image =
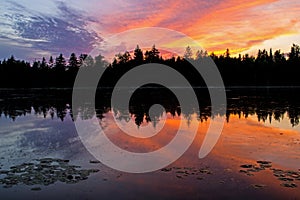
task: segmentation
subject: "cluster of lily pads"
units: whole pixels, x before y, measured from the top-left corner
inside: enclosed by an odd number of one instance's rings
[[[180,179],[186,177],[193,175],[191,176],[197,176],[195,177],[199,180],[201,180],[203,179],[202,175],[205,174],[212,174],[212,172],[208,169],[210,168],[200,168],[200,169],[193,167],[172,167],[168,168],[164,168],[160,170],[164,172],[169,172],[174,171],[176,175],[176,177]]]
[[[69,165],[69,160],[49,158],[41,158],[43,159],[38,159],[32,162],[20,164],[20,165],[13,166],[8,170],[0,170],[0,184],[4,184],[3,188],[9,188],[13,186],[18,184],[33,185],[42,185],[46,186],[54,183],[58,181],[70,184],[78,183],[79,181],[86,180],[91,173],[95,173],[99,171],[98,169],[79,169],[82,167],[73,165]],[[34,190],[40,190],[39,186],[31,189]]]
[[[254,174],[252,173],[258,172],[263,170],[267,170],[267,169],[272,171],[274,176],[277,177],[278,180],[282,181],[281,186],[292,188],[296,188],[297,186],[298,185],[294,182],[296,181],[300,181],[300,169],[299,171],[285,170],[280,169],[272,168],[272,162],[268,161],[257,161],[257,164],[246,164],[239,166],[243,169],[240,170],[241,173],[244,173],[249,176],[253,176]]]

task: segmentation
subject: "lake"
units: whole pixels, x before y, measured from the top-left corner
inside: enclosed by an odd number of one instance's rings
[[[0,194],[3,199],[132,199],[272,199],[300,199],[300,128],[299,124],[300,102],[300,88],[257,88],[226,88],[227,108],[218,110],[212,115],[208,91],[204,88],[195,89],[198,98],[200,111],[196,109],[197,105],[189,105],[188,111],[183,112],[178,102],[171,92],[165,88],[149,87],[130,92],[132,96],[129,108],[110,107],[110,88],[98,91],[95,99],[96,113],[87,111],[81,116],[72,111],[72,89],[34,89],[30,90],[0,89]],[[161,169],[145,173],[131,173],[115,170],[98,161],[88,149],[77,132],[76,121],[80,120],[84,122],[89,117],[95,119],[110,140],[119,147],[129,152],[145,153],[155,151],[165,146],[175,137],[180,124],[185,134],[196,129],[196,134],[191,144],[179,159]],[[223,118],[225,122],[220,136],[211,152],[201,160],[198,155],[211,122]],[[165,108],[157,107],[152,114],[148,112],[152,104],[161,104]],[[93,144],[97,146],[99,141],[95,138]],[[123,134],[124,130],[132,134]],[[154,132],[159,132],[155,135],[150,135]]]

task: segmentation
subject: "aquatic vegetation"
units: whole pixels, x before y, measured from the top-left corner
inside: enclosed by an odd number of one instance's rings
[[[1,170],[0,175],[6,175],[5,177],[0,179],[0,184],[4,184],[3,188],[9,188],[15,185],[21,184],[30,185],[42,185],[46,186],[54,183],[58,181],[70,184],[78,183],[79,181],[86,180],[90,174],[95,173],[99,171],[98,169],[79,169],[82,167],[73,165],[69,165],[69,160],[50,158],[41,158],[43,159],[38,159],[32,162],[20,164],[20,165],[13,166],[8,170]],[[35,187],[31,189],[37,191],[42,189],[39,187]]]
[[[249,176],[254,176],[254,174],[253,173],[265,170],[269,170],[273,171],[273,175],[280,181],[282,181],[282,183],[280,185],[284,187],[295,188],[297,187],[297,184],[292,181],[300,181],[300,171],[284,170],[275,168],[271,168],[272,166],[272,162],[268,161],[257,161],[257,164],[244,164],[240,166],[240,167],[244,169],[240,169],[240,172],[245,174]]]

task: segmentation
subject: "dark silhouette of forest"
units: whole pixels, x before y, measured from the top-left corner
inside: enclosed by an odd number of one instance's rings
[[[61,53],[57,58],[50,57],[49,61],[44,58],[40,61],[36,61],[32,64],[22,60],[16,60],[13,56],[0,62],[0,88],[14,88],[14,90],[0,90],[0,114],[13,119],[32,112],[46,116],[50,115],[53,119],[56,115],[63,121],[68,112],[75,120],[71,107],[72,101],[72,91],[58,88],[72,88],[79,69],[97,72],[99,68],[104,72],[98,84],[99,88],[96,94],[96,113],[98,118],[102,119],[108,111],[112,110],[111,101],[111,93],[118,80],[127,72],[137,66],[148,63],[160,63],[171,67],[176,70],[186,78],[195,89],[200,109],[198,115],[199,121],[206,121],[211,115],[209,95],[207,89],[197,86],[206,86],[199,72],[187,61],[200,61],[204,64],[207,59],[212,58],[219,70],[226,86],[300,86],[299,74],[300,70],[300,49],[298,45],[293,44],[289,53],[284,53],[279,50],[259,50],[256,57],[247,55],[240,55],[236,57],[232,57],[228,48],[224,54],[218,56],[213,53],[209,54],[204,51],[193,52],[188,46],[183,57],[176,57],[164,58],[155,46],[144,52],[138,45],[132,53],[126,52],[117,54],[112,63],[107,63],[102,55],[94,57],[83,54],[77,57],[73,52],[68,60]],[[252,95],[250,90],[239,90],[235,95],[234,90],[227,91],[227,111],[218,111],[220,115],[226,115],[228,122],[232,114],[247,117],[256,113],[258,120],[268,121],[274,119],[280,121],[287,112],[290,123],[294,126],[299,124],[300,110],[298,91],[291,90],[278,92],[278,87],[275,92],[270,92],[268,88],[260,94],[255,88]],[[181,115],[178,100],[170,90],[161,86],[151,90],[152,84],[141,87],[132,94],[129,107],[129,113],[135,116],[135,121],[138,126],[145,120],[150,122],[149,109],[153,104],[162,104],[166,111],[174,116]],[[23,94],[15,94],[16,88],[42,88],[32,93],[28,90],[18,90]],[[192,104],[190,110],[183,114],[188,117],[196,112]],[[128,110],[123,110],[119,108],[115,108],[117,112],[128,114]],[[120,115],[120,119],[128,120],[129,115]],[[158,117],[163,113],[156,113]],[[46,88],[57,88],[52,90]]]
[[[232,57],[228,48],[223,55],[218,56],[213,53],[209,54],[205,51],[192,52],[190,47],[186,48],[184,56],[180,56],[167,58],[163,58],[158,49],[153,45],[152,49],[145,51],[138,47],[131,53],[127,51],[116,55],[112,63],[107,63],[101,55],[94,57],[82,53],[78,58],[73,52],[68,60],[61,53],[57,58],[50,57],[48,61],[44,58],[41,60],[37,60],[32,64],[23,60],[16,60],[13,55],[10,58],[0,61],[0,88],[48,88],[52,87],[57,88],[72,88],[79,68],[83,68],[86,70],[93,70],[93,68],[101,67],[105,71],[99,83],[99,87],[104,86],[113,87],[122,75],[131,69],[139,65],[147,63],[159,63],[167,65],[178,71],[194,86],[206,86],[201,76],[187,60],[204,61],[209,58],[212,58],[219,70],[226,86],[300,86],[300,49],[299,45],[293,44],[289,53],[284,53],[279,50],[258,50],[256,57],[247,54],[236,57]]]

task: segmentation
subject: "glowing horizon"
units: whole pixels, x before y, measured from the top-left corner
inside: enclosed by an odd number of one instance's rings
[[[251,55],[256,55],[258,49],[279,49],[283,52],[288,52],[293,43],[300,44],[300,2],[296,0],[287,1],[281,0],[258,0],[250,1],[246,0],[238,1],[234,0],[190,1],[175,0],[171,4],[168,0],[163,0],[158,3],[134,0],[129,2],[117,0],[113,0],[105,3],[96,0],[92,0],[88,4],[83,1],[67,0],[59,2],[51,0],[46,0],[42,3],[30,4],[24,0],[13,1],[2,2],[0,18],[0,39],[1,43],[0,52],[0,58],[8,57],[13,54],[17,57],[31,59],[63,53],[64,55],[72,53],[89,53],[96,45],[105,45],[105,39],[121,32],[136,28],[151,27],[160,27],[174,30],[183,33],[197,41],[200,45],[210,53],[213,52],[217,55],[223,54],[229,48],[233,56],[247,53]],[[157,48],[165,47],[177,49],[188,46],[177,38],[162,36],[161,44],[156,44]],[[125,50],[132,50],[130,46],[139,44],[142,49],[150,47],[141,43],[130,44],[126,41],[119,41],[112,53],[116,54]]]

